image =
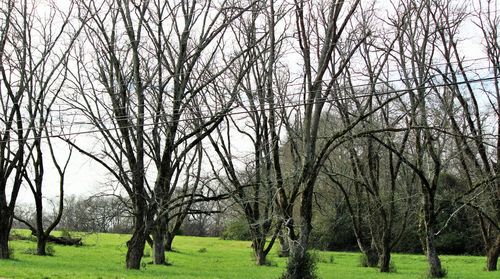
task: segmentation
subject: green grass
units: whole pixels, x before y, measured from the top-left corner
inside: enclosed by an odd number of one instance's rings
[[[22,253],[27,249],[35,247],[36,243],[29,241],[11,241],[11,246],[14,250],[14,260],[0,260],[0,277],[13,278],[184,278],[278,278],[283,271],[287,260],[279,257],[273,251],[269,258],[271,266],[255,267],[249,242],[220,240],[216,238],[177,237],[174,242],[174,248],[178,252],[168,252],[167,257],[172,266],[155,266],[146,263],[151,261],[151,257],[145,257],[142,270],[136,271],[127,271],[124,267],[126,248],[125,244],[129,237],[128,235],[108,234],[92,234],[84,237],[84,247],[74,247],[54,246],[55,255],[43,257]],[[315,252],[319,260],[318,271],[320,278],[425,278],[427,266],[424,255],[407,255],[397,254],[393,255],[393,261],[397,271],[390,274],[380,274],[375,268],[364,268],[359,266],[359,253],[327,252]],[[484,272],[485,258],[469,256],[442,256],[443,265],[448,271],[448,278],[500,278],[500,272]],[[145,254],[151,254],[148,246]]]

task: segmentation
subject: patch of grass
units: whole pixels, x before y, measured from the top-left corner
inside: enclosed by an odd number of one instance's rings
[[[74,233],[70,233],[74,236],[82,237],[85,245],[78,247],[54,245],[57,252],[54,257],[43,257],[25,254],[20,252],[34,246],[32,242],[24,240],[15,240],[9,244],[18,252],[15,260],[0,260],[0,277],[7,278],[104,278],[157,278],[188,279],[201,278],[205,279],[226,278],[257,279],[278,278],[285,271],[287,258],[280,258],[275,250],[267,256],[272,267],[255,265],[255,259],[248,256],[251,250],[249,241],[227,241],[215,238],[206,238],[179,236],[175,238],[175,245],[183,253],[167,253],[171,266],[147,265],[146,269],[136,270],[125,270],[126,242],[130,236],[118,234],[93,234],[89,235]],[[383,279],[424,278],[428,268],[425,257],[421,255],[392,254],[392,260],[397,267],[397,273],[382,274],[375,268],[364,268],[359,266],[359,253],[333,252],[315,252],[318,258],[317,265],[317,274],[319,278],[343,278],[347,279],[378,278]],[[463,278],[491,279],[500,277],[500,271],[492,272],[483,271],[485,261],[485,257],[465,256],[441,256],[442,264],[447,267],[448,274],[446,278],[454,279]],[[199,253],[203,248],[208,250],[204,253]],[[145,252],[150,250],[147,246]],[[149,257],[145,262],[151,261]]]
[[[201,248],[197,251],[200,253],[206,253],[207,251],[208,250],[204,247],[202,248]]]
[[[329,264],[333,264],[335,261],[333,254],[328,254],[318,257],[318,261],[322,263]]]

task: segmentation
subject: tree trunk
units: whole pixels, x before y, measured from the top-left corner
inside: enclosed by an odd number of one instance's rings
[[[390,249],[388,246],[384,245],[380,254],[379,259],[380,272],[386,272],[384,273],[391,272],[390,268],[390,264],[391,254]]]
[[[283,278],[284,279],[311,279],[316,278],[314,271],[314,261],[312,257],[307,252],[307,246],[308,242],[307,237],[302,236],[302,232],[298,240],[290,243],[294,243],[290,247],[290,255],[288,259],[287,270]]]
[[[146,234],[143,228],[135,228],[131,239],[127,243],[128,249],[126,257],[126,269],[140,269],[141,260],[143,256],[146,239]]]
[[[46,246],[47,240],[44,233],[42,231],[41,233],[37,233],[37,255],[43,256],[47,255],[46,250]]]
[[[36,230],[37,244],[37,255],[44,256],[46,255],[46,239],[44,231],[43,222],[43,208],[41,190],[41,184],[37,184],[37,192],[35,193],[36,215],[36,226],[37,232]],[[37,178],[34,180],[38,180],[37,183],[42,180],[41,176]]]
[[[252,243],[253,248],[256,262],[256,264],[260,266],[265,265],[266,261],[266,255],[264,251],[265,240],[260,238],[256,239],[254,239]]]
[[[379,256],[376,250],[375,244],[373,238],[371,241],[370,245],[364,244],[367,242],[363,241],[361,235],[363,235],[359,232],[355,234],[358,246],[360,250],[363,254],[366,260],[362,262],[362,266],[365,267],[376,267],[378,263],[379,259]]]
[[[442,268],[435,244],[435,237],[436,217],[434,209],[434,192],[425,193],[424,202],[424,210],[425,238],[425,249],[429,266],[429,276],[433,278],[440,278],[446,275]]]
[[[165,252],[165,240],[167,232],[167,224],[166,219],[164,216],[159,222],[155,229],[154,229],[152,234],[153,242],[153,263],[156,265],[165,265],[166,263]]]
[[[384,226],[384,231],[382,235],[382,240],[380,244],[379,251],[380,255],[379,256],[379,268],[380,272],[385,272],[383,273],[391,272],[390,268],[391,252],[391,237],[390,228],[389,230],[387,226]]]
[[[287,269],[284,275],[284,279],[309,279],[318,278],[315,274],[315,264],[314,260],[307,251],[309,242],[309,238],[312,227],[311,220],[312,222],[312,211],[313,189],[314,179],[311,179],[303,193],[300,210],[300,235],[296,241],[290,241],[290,256],[288,259]]]
[[[8,209],[4,208],[2,208],[0,212],[1,212],[0,217],[0,259],[9,259],[10,257],[10,253],[8,243],[11,226],[10,225],[10,216],[8,213]]]
[[[0,259],[9,259],[10,257],[10,253],[8,243],[9,234],[9,230],[4,230],[6,229],[2,228],[0,230]]]
[[[288,241],[286,237],[283,232],[280,232],[278,236],[279,241],[280,245],[280,249],[278,253],[278,256],[281,257],[288,257],[290,253],[289,250],[290,249],[289,246]]]
[[[445,275],[442,269],[441,264],[436,248],[434,241],[435,241],[434,233],[434,229],[428,229],[426,233],[426,246],[427,258],[429,265],[429,273],[430,277],[435,278],[440,278],[445,276]]]
[[[363,267],[376,267],[379,261],[379,256],[376,250],[373,246],[368,247],[370,248],[365,248],[361,251],[363,252],[365,257],[366,257],[366,265]]]
[[[497,269],[497,264],[500,253],[500,234],[499,234],[496,239],[495,243],[488,248],[487,253],[487,271],[496,271]]]
[[[172,232],[168,232],[166,233],[165,242],[165,251],[173,251],[172,247],[173,241],[175,237],[175,234],[171,233]]]

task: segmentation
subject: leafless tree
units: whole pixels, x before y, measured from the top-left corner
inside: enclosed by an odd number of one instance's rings
[[[237,39],[237,45],[240,49],[253,48],[246,63],[238,64],[243,69],[250,69],[240,85],[241,94],[238,100],[241,113],[228,116],[223,124],[216,129],[216,133],[209,136],[214,151],[218,156],[218,160],[211,160],[212,168],[215,176],[229,193],[242,212],[251,232],[252,244],[257,265],[265,265],[266,257],[271,250],[281,228],[281,219],[277,217],[275,205],[277,180],[282,180],[281,173],[276,171],[273,165],[273,156],[278,155],[275,159],[279,160],[279,149],[278,144],[280,127],[275,110],[275,102],[280,99],[277,93],[284,84],[280,84],[276,79],[277,71],[277,61],[280,57],[285,33],[281,32],[277,39],[275,34],[276,22],[283,18],[285,6],[279,6],[276,14],[274,1],[262,1],[252,8],[252,13],[246,17],[241,18],[233,29],[234,35]],[[251,142],[252,150],[247,153],[242,150],[234,150],[241,146],[241,141]],[[265,38],[258,42],[260,33],[265,33]],[[265,240],[270,236],[270,241]],[[236,144],[234,138],[238,139]],[[221,166],[219,170],[219,160]]]
[[[7,239],[3,240],[9,233],[12,222],[14,208],[23,177],[34,194],[37,213],[37,223],[36,234],[39,240],[38,254],[45,255],[45,239],[55,227],[60,218],[60,214],[44,232],[43,225],[42,187],[44,178],[44,160],[48,160],[41,154],[44,147],[43,139],[48,136],[54,115],[53,107],[63,87],[66,76],[64,65],[67,61],[68,54],[84,22],[74,25],[74,3],[70,1],[68,11],[61,10],[44,1],[2,1],[1,11],[3,16],[0,53],[2,81],[0,88],[2,92],[2,123],[3,127],[1,143],[2,176],[2,197],[0,205],[1,223],[1,239],[0,258],[8,258]],[[63,193],[64,175],[67,164],[58,164],[54,152],[51,141],[47,139],[50,154],[60,176],[60,195],[62,200]],[[12,186],[9,202],[6,195],[7,186],[10,182]],[[47,10],[48,14],[44,17],[40,10]],[[86,21],[86,15],[81,14],[82,21]],[[60,212],[62,215],[62,202],[60,202]]]
[[[359,248],[366,255],[368,267],[379,264],[381,272],[389,272],[390,266],[390,254],[404,232],[411,207],[409,206],[411,199],[406,198],[401,209],[397,208],[397,201],[404,195],[412,196],[412,189],[397,186],[412,185],[401,178],[402,160],[376,142],[375,137],[386,142],[396,149],[402,151],[407,147],[409,130],[404,131],[404,135],[398,137],[390,130],[404,128],[404,112],[397,112],[397,104],[382,104],[398,92],[385,81],[389,79],[386,73],[390,68],[390,59],[393,54],[395,45],[400,36],[401,30],[387,30],[380,26],[385,26],[383,20],[377,20],[374,4],[360,7],[363,11],[358,19],[361,28],[360,32],[366,34],[371,33],[370,37],[362,43],[358,53],[363,62],[362,66],[364,74],[360,75],[352,74],[356,67],[348,67],[344,76],[350,86],[344,89],[352,91],[352,96],[361,95],[367,96],[366,103],[362,103],[362,99],[335,99],[343,126],[349,126],[352,122],[352,117],[350,112],[353,108],[358,111],[366,110],[370,112],[373,108],[381,106],[378,112],[370,115],[354,129],[348,133],[354,135],[371,130],[377,132],[360,139],[354,138],[345,144],[346,150],[344,156],[342,150],[340,156],[350,162],[350,170],[345,174],[330,168],[339,164],[338,159],[328,165],[326,173],[331,181],[339,187],[347,202]],[[364,88],[356,86],[356,79],[368,80]],[[399,231],[395,230],[396,220],[402,222]],[[351,185],[352,191],[347,190],[346,185]],[[396,103],[405,102],[399,98]],[[398,17],[405,17],[404,13]],[[399,217],[398,212],[403,212]],[[332,154],[334,158],[338,154]]]
[[[396,47],[398,52],[396,62],[402,74],[401,81],[408,93],[408,97],[402,107],[407,116],[407,128],[412,130],[408,137],[408,145],[412,147],[403,151],[380,140],[378,141],[396,155],[406,165],[414,172],[418,179],[422,195],[422,220],[421,224],[424,241],[424,248],[429,264],[429,276],[434,277],[442,277],[446,274],[443,270],[436,249],[436,236],[438,235],[437,218],[441,210],[436,202],[442,173],[447,169],[445,162],[450,155],[446,150],[446,142],[450,138],[443,132],[449,125],[447,118],[440,114],[438,106],[435,101],[443,91],[443,86],[439,84],[433,71],[433,65],[440,61],[439,48],[449,42],[440,42],[438,31],[442,28],[453,28],[454,25],[443,26],[432,20],[438,18],[447,18],[451,15],[446,13],[453,4],[448,1],[436,1],[420,2],[412,1],[400,1],[396,7],[398,13],[406,15],[390,22],[401,34]]]
[[[347,126],[339,126],[338,129],[329,130],[327,134],[320,134],[320,125],[323,118],[327,116],[326,111],[334,110],[335,106],[331,105],[332,101],[337,99],[352,98],[341,87],[342,81],[338,78],[345,70],[354,54],[362,43],[370,34],[348,33],[348,27],[359,7],[361,1],[332,1],[327,3],[311,1],[295,1],[295,18],[297,31],[296,35],[304,74],[303,79],[301,106],[304,110],[298,114],[296,125],[298,133],[293,131],[293,125],[287,125],[291,152],[294,164],[296,176],[287,188],[283,187],[278,188],[279,204],[285,223],[290,241],[290,257],[284,278],[314,278],[311,261],[307,253],[307,249],[311,230],[313,195],[317,178],[329,154],[335,150],[343,140],[345,135],[360,123],[364,119],[377,110],[380,106],[354,114],[352,122]],[[295,203],[297,208],[298,214],[294,217],[293,210]]]
[[[497,264],[500,253],[500,196],[499,167],[497,163],[500,158],[500,141],[498,137],[500,129],[498,108],[500,100],[499,77],[500,48],[498,44],[498,28],[500,20],[494,1],[479,2],[475,16],[476,25],[484,41],[485,51],[489,65],[488,77],[482,70],[470,70],[470,66],[464,59],[459,48],[462,44],[458,32],[460,26],[458,22],[468,15],[465,11],[452,10],[443,17],[433,16],[434,23],[442,28],[438,29],[438,34],[443,46],[441,50],[445,60],[444,66],[436,70],[448,85],[446,94],[442,95],[440,99],[450,120],[455,142],[459,155],[456,164],[460,169],[464,179],[467,183],[468,189],[453,201],[458,203],[459,209],[466,205],[474,209],[477,213],[478,222],[482,234],[487,261],[486,267],[488,271],[497,270]],[[473,80],[478,77],[483,80],[480,87],[475,85]],[[482,105],[483,97],[487,99],[486,105]],[[443,5],[442,10],[449,10]],[[488,86],[490,80],[494,85]],[[491,128],[494,132],[488,132]]]
[[[246,12],[254,3],[244,6],[228,1],[217,2],[207,1],[143,1],[139,3],[124,0],[82,3],[82,9],[89,11],[94,15],[94,19],[86,30],[87,40],[78,54],[78,69],[74,74],[75,88],[79,93],[78,100],[71,100],[72,104],[99,128],[103,150],[100,157],[79,147],[80,151],[90,156],[103,165],[124,188],[130,197],[135,218],[133,235],[129,242],[126,263],[127,268],[139,269],[147,236],[152,232],[156,250],[154,264],[165,264],[164,248],[165,229],[170,201],[176,186],[174,182],[177,173],[182,172],[183,159],[222,121],[222,115],[229,111],[234,100],[234,92],[221,92],[226,95],[208,95],[207,86],[223,76],[235,60],[246,57],[247,50],[237,53],[224,49],[225,32],[232,22]],[[202,98],[211,99],[214,110],[196,108]],[[88,46],[93,50],[89,68],[83,51]],[[223,63],[218,62],[221,57],[233,57]],[[239,83],[241,78],[229,82]]]

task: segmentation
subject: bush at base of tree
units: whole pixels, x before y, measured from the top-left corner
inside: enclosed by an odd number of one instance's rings
[[[280,279],[291,279],[292,277],[289,276],[289,274],[293,274],[293,278],[311,279],[315,279],[319,277],[316,275],[317,263],[317,258],[315,255],[308,252],[305,258],[301,259],[294,259],[298,256],[294,253],[291,253],[288,261],[287,268],[285,272]]]

